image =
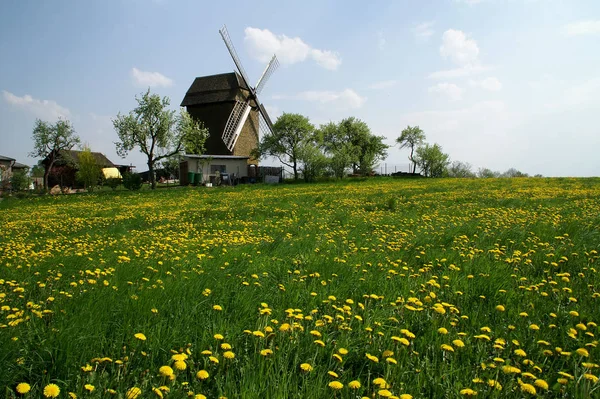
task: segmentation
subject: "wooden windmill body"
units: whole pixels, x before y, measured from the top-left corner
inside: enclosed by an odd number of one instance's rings
[[[270,76],[278,66],[277,58],[273,56],[255,87],[250,86],[248,79],[226,30],[224,26],[220,32],[237,68],[236,72],[201,77],[197,77],[188,90],[181,104],[193,118],[203,123],[209,132],[209,136],[205,144],[206,154],[217,156],[239,156],[248,157],[248,164],[256,164],[256,160],[251,157],[251,153],[258,145],[260,134],[272,130],[272,123],[264,107],[259,101],[257,96],[261,92]]]

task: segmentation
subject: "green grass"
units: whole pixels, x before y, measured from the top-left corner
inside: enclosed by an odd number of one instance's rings
[[[540,396],[551,398],[599,396],[598,344],[600,304],[598,261],[600,241],[600,179],[401,180],[380,178],[366,180],[294,185],[163,189],[152,192],[104,191],[92,194],[3,200],[0,206],[0,384],[7,398],[18,397],[15,386],[23,381],[31,385],[30,397],[40,397],[46,384],[57,383],[64,398],[71,392],[86,398],[124,397],[131,387],[141,388],[143,398],[158,397],[153,388],[168,387],[170,399],[202,394],[210,398],[340,398],[375,397],[386,393],[372,381],[384,378],[392,395],[411,394],[414,398],[463,397],[467,388],[478,392],[480,398],[522,398],[531,384]],[[172,355],[186,352],[185,370],[176,370]],[[175,380],[159,375],[160,366],[175,368]],[[228,343],[236,358],[225,359],[222,343]],[[204,368],[211,376],[205,380],[196,379],[196,373]],[[339,391],[327,386],[335,379],[345,386]],[[504,373],[505,364],[517,367],[521,373]],[[352,391],[347,384],[356,379],[362,386]],[[300,364],[309,363],[314,370],[304,373]],[[219,363],[214,363],[202,351],[210,351]],[[409,347],[397,342],[397,338],[408,338]],[[135,339],[135,333],[144,333],[146,341]],[[584,348],[590,357],[584,357],[575,351]],[[442,344],[451,345],[453,352],[441,349]],[[367,354],[378,357],[378,363],[368,359]],[[274,352],[262,357],[265,348]]]

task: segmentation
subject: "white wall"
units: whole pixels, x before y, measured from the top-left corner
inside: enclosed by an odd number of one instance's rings
[[[203,182],[209,182],[210,176],[214,176],[214,173],[210,173],[211,169],[211,165],[225,165],[226,173],[234,174],[238,177],[244,177],[248,176],[248,167],[246,159],[213,159],[208,163],[202,163],[201,161],[207,162],[206,160],[187,158],[188,164],[188,171],[191,172],[198,173],[202,172],[203,176]]]

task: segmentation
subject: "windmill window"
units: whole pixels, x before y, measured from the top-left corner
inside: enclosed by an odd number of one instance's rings
[[[217,172],[224,173],[226,172],[226,165],[211,165],[211,170],[210,168],[211,174],[213,174]]]

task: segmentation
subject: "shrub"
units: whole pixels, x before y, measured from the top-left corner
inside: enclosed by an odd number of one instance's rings
[[[123,177],[122,182],[124,187],[129,190],[136,191],[141,189],[142,185],[142,179],[140,175],[136,173],[127,173],[123,175]]]
[[[28,189],[30,184],[30,179],[26,172],[19,171],[13,173],[10,179],[10,183],[12,191],[23,191]]]
[[[106,179],[106,185],[114,190],[123,182],[121,178],[110,178]]]

